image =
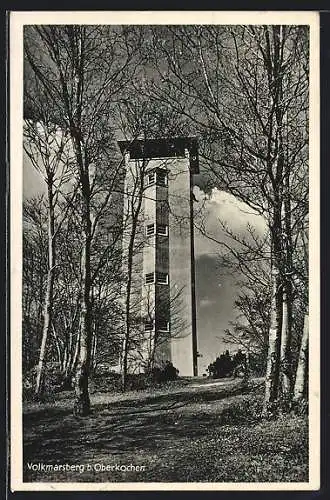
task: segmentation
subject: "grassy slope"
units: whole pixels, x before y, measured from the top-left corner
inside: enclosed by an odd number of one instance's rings
[[[261,399],[261,387],[243,391],[238,381],[230,381],[219,386],[175,387],[166,390],[144,391],[126,394],[96,393],[92,395],[93,413],[89,418],[76,418],[72,416],[71,393],[62,394],[57,403],[25,404],[24,423],[24,481],[67,481],[74,482],[157,481],[257,482],[270,481],[308,481],[308,425],[304,417],[284,416],[272,421],[262,421],[257,417]],[[72,472],[29,472],[26,466],[27,462],[50,464],[91,464],[96,464],[145,465],[145,472],[96,471]]]

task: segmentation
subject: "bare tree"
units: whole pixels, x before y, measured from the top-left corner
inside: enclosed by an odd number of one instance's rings
[[[51,107],[45,95],[35,95],[39,89],[31,89],[31,84],[26,92],[26,97],[30,106],[34,105],[34,119],[26,118],[24,126],[24,149],[34,167],[44,180],[47,190],[48,236],[48,267],[46,291],[44,301],[44,323],[37,372],[35,393],[39,394],[42,389],[42,381],[43,369],[46,353],[46,344],[51,330],[53,303],[53,293],[56,263],[56,234],[64,219],[66,208],[59,216],[57,208],[58,200],[62,190],[69,180],[71,156],[68,147],[68,137],[53,123],[50,111]]]
[[[45,283],[47,276],[47,213],[45,213],[45,203],[44,194],[24,201],[23,208],[23,301],[22,305],[23,311],[23,330],[22,335],[23,339],[23,370],[29,370],[38,363],[38,351],[40,348],[40,340],[42,336],[43,324],[43,311],[45,292]]]
[[[202,156],[205,170],[208,174],[212,183],[228,191],[267,220],[270,242],[271,281],[270,288],[270,319],[268,341],[268,356],[264,405],[264,414],[272,401],[276,400],[281,390],[287,391],[292,385],[292,375],[286,370],[290,364],[290,345],[292,328],[290,286],[295,270],[292,265],[290,236],[306,190],[300,199],[295,199],[301,179],[306,179],[307,169],[308,133],[307,129],[308,99],[308,30],[303,26],[252,26],[220,27],[216,26],[196,27],[153,27],[151,38],[152,42],[151,61],[158,73],[147,89],[153,98],[167,104],[190,123],[191,130],[203,137]]]
[[[76,394],[75,413],[87,416],[90,409],[88,382],[92,344],[91,309],[91,251],[92,239],[100,217],[92,222],[91,213],[93,198],[93,189],[92,170],[98,171],[98,168],[113,159],[111,113],[113,104],[132,77],[136,68],[136,31],[132,42],[131,30],[125,27],[93,26],[54,26],[37,26],[26,28],[25,37],[25,53],[28,64],[27,75],[32,72],[54,106],[53,121],[69,135],[75,163],[75,172],[80,192],[80,207],[83,248],[81,259],[82,285],[80,312],[80,333],[79,352],[75,378],[76,382],[75,389]],[[120,163],[112,174],[113,187],[117,183],[120,172]],[[103,202],[105,207],[108,203],[113,191],[108,187],[108,192]]]

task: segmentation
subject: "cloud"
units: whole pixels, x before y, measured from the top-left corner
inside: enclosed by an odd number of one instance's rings
[[[195,250],[196,256],[206,254],[210,255],[219,254],[221,250],[221,245],[215,242],[228,241],[219,221],[226,224],[229,229],[239,236],[248,236],[248,225],[252,227],[256,233],[261,236],[265,234],[266,230],[266,222],[264,218],[258,214],[245,204],[229,193],[213,188],[210,194],[207,194],[197,186],[194,186],[194,194],[198,203],[195,203],[195,226],[200,227],[204,227],[207,234],[216,241],[213,241],[205,236],[197,229],[195,232]]]
[[[241,237],[248,237],[247,225],[250,225],[259,236],[264,235],[266,230],[266,222],[264,218],[251,210],[248,206],[241,202],[229,193],[213,188],[210,194],[206,194],[200,187],[194,186],[194,195],[198,203],[194,203],[195,213],[195,227],[203,224],[208,235],[219,241],[215,242],[205,236],[196,228],[195,233],[195,256],[197,323],[198,349],[202,356],[199,360],[199,367],[200,373],[204,372],[210,362],[214,361],[216,355],[231,346],[223,342],[224,330],[230,327],[230,321],[236,317],[237,313],[234,307],[234,302],[238,292],[236,282],[237,276],[231,275],[223,271],[219,257],[223,247],[217,242],[224,241],[230,244],[221,225],[220,220],[234,233]]]

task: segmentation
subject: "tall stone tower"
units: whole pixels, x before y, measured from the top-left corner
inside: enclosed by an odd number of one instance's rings
[[[132,265],[133,269],[130,306],[132,311],[132,318],[137,318],[136,324],[132,328],[133,336],[130,360],[132,370],[142,370],[148,358],[157,362],[170,360],[182,376],[197,375],[197,345],[195,291],[194,248],[192,181],[194,174],[199,172],[197,138],[181,138],[124,141],[120,141],[119,146],[125,157],[126,176],[124,194],[124,218],[128,214],[122,252],[127,254],[129,245],[130,235],[135,231]]]

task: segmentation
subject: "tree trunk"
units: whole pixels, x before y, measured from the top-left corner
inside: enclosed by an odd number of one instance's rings
[[[96,368],[96,363],[97,343],[98,338],[97,335],[96,325],[94,323],[93,334],[92,343],[91,362],[91,366],[93,373],[95,372]]]
[[[122,367],[121,380],[122,390],[125,392],[127,388],[128,362],[128,356],[131,332],[131,303],[132,281],[134,247],[137,229],[138,221],[142,205],[144,188],[144,176],[146,164],[144,160],[139,171],[136,172],[135,184],[131,198],[130,205],[131,214],[127,213],[132,216],[132,226],[128,245],[127,268],[127,281],[126,290],[125,313],[125,331],[122,349]],[[137,205],[135,206],[136,199],[135,194],[137,197]]]
[[[75,395],[74,414],[84,416],[90,414],[90,402],[88,386],[91,350],[91,303],[90,299],[91,281],[91,270],[90,266],[91,248],[91,231],[90,208],[90,196],[89,177],[88,170],[81,172],[82,202],[82,219],[84,242],[81,259],[82,279],[83,289],[81,301],[81,322],[80,345],[77,365],[75,375]]]
[[[63,371],[64,361],[64,353],[62,353],[60,344],[55,328],[53,323],[52,325],[52,329],[53,335],[55,342],[56,349],[58,362],[59,367],[61,372]]]
[[[139,215],[142,203],[142,193],[140,196],[138,207],[133,217],[132,227],[132,231],[131,231],[128,249],[127,270],[127,283],[126,290],[125,313],[125,332],[122,349],[122,390],[125,392],[127,388],[128,362],[128,356],[131,333],[131,302],[132,282],[133,264],[134,246],[137,228],[138,220],[138,215]]]
[[[284,398],[291,398],[292,392],[292,358],[291,354],[292,332],[292,312],[293,302],[292,283],[293,261],[292,254],[293,250],[292,233],[291,206],[290,183],[290,170],[288,161],[284,161],[284,166],[285,171],[284,180],[284,193],[283,208],[284,212],[283,216],[284,222],[284,237],[285,253],[284,257],[285,263],[284,269],[285,269],[283,296],[283,317],[281,341],[281,393]]]
[[[154,335],[151,334],[150,337],[150,359],[149,361],[150,369],[153,370],[155,366],[156,351],[157,345],[157,330],[155,327]]]
[[[64,368],[64,377],[63,386],[72,388],[73,379],[77,364],[80,344],[80,328],[79,330],[74,348],[74,352],[72,352],[72,345],[70,352],[67,348],[67,353]],[[72,335],[72,332],[69,334]]]
[[[79,330],[77,336],[74,352],[73,357],[71,356],[70,364],[69,367],[72,372],[74,372],[76,368],[77,364],[78,357],[80,346],[80,336],[81,330],[79,326]]]
[[[263,415],[267,415],[268,409],[270,404],[277,399],[279,382],[279,356],[282,313],[279,303],[280,287],[280,276],[279,269],[274,265],[271,273],[272,285],[270,321],[267,362],[265,384],[265,390],[263,408]]]
[[[274,87],[273,75],[271,71],[269,74],[270,98],[270,108],[276,112],[270,114],[272,132],[269,136],[269,141],[274,133],[274,136],[278,141],[278,149],[276,161],[271,161],[271,146],[269,142],[268,156],[269,154],[267,169],[269,173],[273,190],[272,209],[270,229],[271,245],[271,304],[268,349],[264,399],[262,414],[266,416],[269,408],[273,402],[277,400],[279,389],[281,340],[283,313],[283,275],[284,265],[283,244],[282,240],[283,236],[282,212],[283,200],[282,186],[283,172],[283,145],[281,128],[282,126],[282,113],[278,105],[282,91],[282,81],[279,77]],[[279,59],[274,55],[275,61]]]
[[[283,290],[281,286],[282,281],[281,264],[282,260],[281,223],[281,204],[280,199],[278,196],[276,202],[274,209],[273,221],[270,228],[271,240],[271,279],[270,320],[268,343],[268,349],[266,371],[264,400],[262,414],[266,417],[269,407],[278,397],[280,366],[281,332],[282,324],[282,308]]]
[[[250,350],[248,349],[246,353],[245,358],[243,365],[244,369],[243,377],[243,381],[244,383],[248,383],[250,379],[251,375],[251,371],[250,369],[251,365],[250,354]]]
[[[287,288],[291,286],[288,282],[284,287],[283,296],[283,308],[281,340],[280,365],[281,391],[282,396],[290,398],[292,387],[291,360],[291,334],[292,326],[291,328],[292,314],[291,294]]]
[[[128,266],[127,281],[126,292],[125,315],[125,332],[122,349],[122,374],[121,380],[122,390],[125,392],[127,388],[128,361],[129,342],[131,330],[131,320],[130,301],[131,297],[132,277],[133,255],[134,239],[135,241],[136,224],[133,220],[133,225],[132,232],[130,238],[128,253]]]
[[[299,401],[303,399],[307,399],[308,365],[308,355],[309,333],[309,318],[308,314],[305,315],[304,324],[303,335],[301,341],[300,351],[299,355],[294,388],[294,393],[293,398],[295,401]]]
[[[44,302],[44,311],[43,330],[37,370],[35,392],[36,395],[40,395],[43,388],[43,376],[46,354],[47,340],[50,332],[52,321],[53,296],[55,265],[54,217],[53,196],[53,180],[49,178],[48,183],[48,268],[47,279],[46,294]]]

